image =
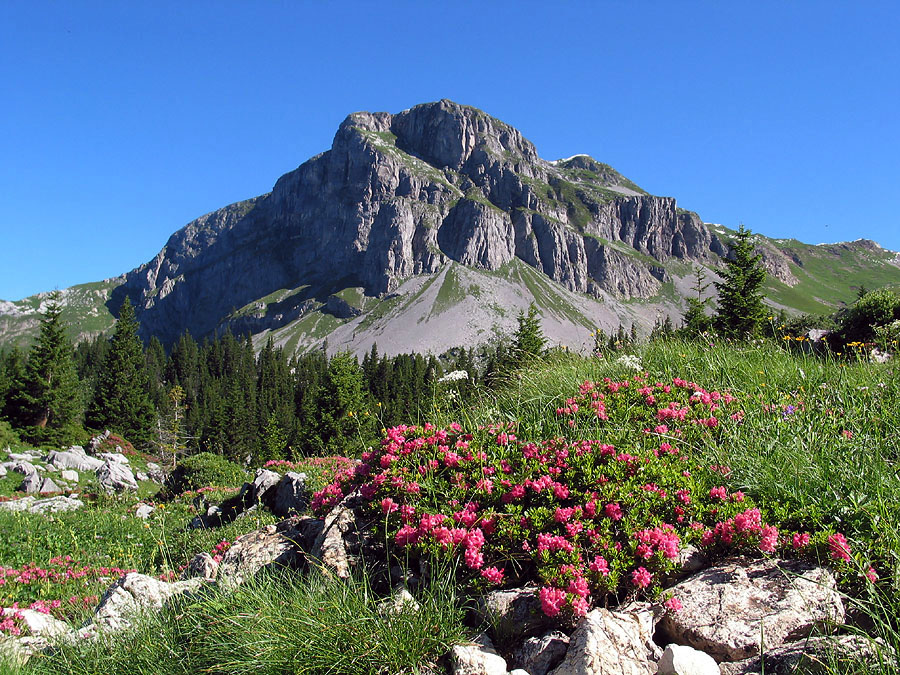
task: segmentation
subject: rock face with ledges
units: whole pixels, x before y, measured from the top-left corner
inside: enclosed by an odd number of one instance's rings
[[[224,316],[280,289],[304,288],[269,317],[264,306],[252,323],[259,329],[301,317],[316,297],[324,301],[334,288],[361,287],[368,296],[388,294],[413,275],[437,273],[450,261],[485,270],[498,270],[516,257],[574,292],[648,298],[658,292],[664,276],[655,262],[672,258],[705,262],[726,249],[695,215],[676,209],[675,199],[649,196],[612,169],[582,155],[563,162],[545,162],[518,130],[473,108],[445,100],[413,107],[400,113],[354,113],[340,125],[330,149],[278,179],[270,194],[232,205],[194,221],[173,236],[154,260],[131,272],[110,301],[113,306],[127,293],[136,305],[143,331],[169,341],[187,329],[199,336],[222,329]]]

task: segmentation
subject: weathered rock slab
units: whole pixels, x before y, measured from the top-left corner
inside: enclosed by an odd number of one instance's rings
[[[45,461],[55,466],[59,469],[68,469],[85,472],[93,472],[98,470],[104,464],[103,460],[87,455],[81,446],[71,446],[68,450],[62,451],[52,451],[46,456]]]
[[[656,665],[650,660],[646,645],[653,637],[647,634],[644,624],[636,614],[614,612],[601,608],[593,610],[580,620],[571,638],[568,651],[561,665],[552,671],[552,675],[651,675],[656,672]]]
[[[307,509],[309,502],[308,491],[306,485],[306,474],[288,471],[280,480],[275,488],[274,502],[271,507],[272,512],[277,516],[284,517],[301,513]]]
[[[351,567],[355,564],[354,552],[359,547],[361,529],[357,520],[358,516],[357,509],[360,497],[354,493],[346,497],[331,510],[324,520],[323,526],[310,551],[310,557],[320,562],[325,568],[343,579],[349,579]]]
[[[79,482],[79,475],[78,471],[70,469],[61,470],[60,475],[61,480],[72,482]]]
[[[502,635],[506,638],[517,638],[534,633],[547,624],[547,617],[541,610],[537,586],[492,591],[478,598],[475,609],[480,619],[487,622],[494,627],[495,635]]]
[[[709,568],[681,582],[670,589],[683,605],[680,611],[667,613],[660,621],[660,630],[670,642],[688,645],[707,653],[720,662],[742,660],[758,654],[761,641],[770,649],[807,637],[813,629],[844,622],[844,607],[836,588],[835,579],[828,570],[800,561],[760,560],[752,561],[736,559]]]
[[[226,552],[218,568],[218,583],[227,587],[236,586],[263,568],[276,567],[299,568],[306,563],[306,552],[321,530],[322,522],[318,519],[306,516],[290,518],[239,537]]]
[[[107,460],[97,471],[97,478],[102,489],[109,493],[128,491],[136,491],[138,487],[133,473],[127,464],[115,461]]]
[[[188,564],[182,573],[181,580],[199,578],[208,581],[214,581],[218,574],[219,564],[208,552],[201,552],[196,555]]]
[[[705,653],[688,646],[672,644],[666,647],[657,666],[657,675],[720,675],[720,667],[712,657]]]
[[[36,494],[40,493],[44,481],[38,473],[34,472],[26,475],[23,481],[18,488],[18,490],[27,494]]]
[[[451,666],[451,672],[455,675],[507,675],[507,662],[497,653],[489,637],[485,634],[480,634],[470,644],[453,646],[450,656]]]
[[[125,575],[111,585],[104,594],[96,609],[92,620],[80,630],[82,634],[93,635],[100,631],[120,631],[130,627],[134,619],[144,612],[161,609],[168,600],[178,595],[197,590],[203,583],[203,579],[193,579],[169,583],[146,575],[132,572]]]
[[[0,509],[4,509],[14,511],[27,511],[33,513],[41,513],[76,510],[84,506],[82,501],[74,497],[60,496],[43,499],[37,499],[31,495],[18,499],[4,502],[0,502]]]
[[[510,661],[512,667],[522,669],[533,675],[545,675],[562,662],[568,650],[570,639],[566,634],[560,631],[551,631],[541,636],[527,638],[513,651]]]
[[[62,488],[58,485],[50,478],[46,476],[43,480],[38,491],[41,494],[47,494],[58,493],[62,492]]]
[[[721,675],[793,675],[801,665],[828,664],[834,668],[826,672],[856,672],[862,662],[879,665],[879,650],[882,654],[882,663],[887,663],[893,660],[887,653],[883,646],[854,634],[836,637],[816,637],[769,650],[763,655],[740,661],[720,664]]]

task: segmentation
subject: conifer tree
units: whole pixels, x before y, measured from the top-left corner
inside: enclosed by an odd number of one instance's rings
[[[151,441],[155,423],[155,412],[149,396],[147,371],[142,344],[138,336],[138,324],[130,300],[126,297],[121,307],[110,346],[98,375],[93,397],[87,411],[87,424],[95,429],[111,428],[120,432],[133,443],[145,443]]]
[[[22,381],[25,370],[25,359],[18,347],[14,347],[8,352],[4,352],[0,361],[0,371],[2,375],[0,379],[0,419],[9,419],[11,412],[11,397],[17,388],[21,386]]]
[[[362,442],[370,442],[374,426],[374,418],[367,416],[367,398],[363,390],[362,371],[355,357],[350,352],[342,352],[331,357],[319,395],[318,407],[320,416],[319,435],[324,447],[318,448],[320,452],[343,454],[351,453]]]
[[[703,298],[704,294],[711,284],[706,281],[706,275],[704,269],[698,265],[695,269],[696,281],[693,289],[697,294],[697,298],[687,298],[688,308],[683,317],[682,331],[689,335],[696,335],[708,331],[712,328],[713,319],[706,312],[706,308],[709,303],[710,298]]]
[[[515,361],[515,366],[520,366],[543,354],[546,340],[542,330],[535,305],[532,303],[529,307],[527,313],[520,312],[517,318],[518,322],[518,329],[514,335],[513,352],[513,357]]]
[[[743,338],[753,336],[758,332],[766,314],[761,288],[766,274],[761,264],[762,255],[754,253],[754,247],[750,231],[741,225],[735,240],[732,244],[729,257],[725,259],[725,267],[718,271],[723,281],[715,283],[718,293],[718,310],[715,320],[715,327],[720,334],[727,337]]]
[[[183,389],[177,384],[171,387],[167,394],[167,410],[157,419],[156,446],[161,456],[167,464],[171,458],[171,470],[175,470],[178,457],[186,453],[188,436],[184,427],[185,413],[185,407],[184,403],[185,395]]]
[[[54,292],[50,297],[44,317],[41,322],[39,338],[30,350],[27,363],[18,386],[14,385],[11,393],[12,423],[25,427],[30,426],[47,432],[36,433],[37,437],[58,440],[64,435],[63,430],[76,422],[82,411],[82,402],[79,382],[75,367],[73,347],[65,333],[65,328],[61,319],[60,293]]]
[[[166,407],[167,394],[164,382],[164,374],[166,363],[165,351],[161,341],[154,335],[150,340],[145,355],[145,360],[148,376],[148,394],[155,409],[159,410]]]

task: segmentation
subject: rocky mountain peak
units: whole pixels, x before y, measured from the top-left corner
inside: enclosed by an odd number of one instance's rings
[[[419,105],[395,115],[392,120],[391,131],[397,135],[397,146],[439,168],[447,167],[458,172],[471,163],[482,163],[487,156],[522,162],[537,163],[538,157],[535,147],[521,135],[519,131],[477,109],[444,99],[438,102]]]
[[[540,159],[535,148],[519,131],[477,109],[446,100],[416,106],[396,114],[361,112],[350,114],[338,128],[331,148],[278,179],[271,194],[206,215],[177,232],[154,260],[129,274],[124,289],[139,309],[144,331],[172,338],[188,326],[195,335],[221,330],[235,311],[281,289],[307,289],[278,304],[280,320],[293,321],[341,288],[358,287],[371,298],[393,292],[411,276],[436,274],[451,262],[493,272],[518,259],[573,292],[626,298],[654,296],[669,277],[660,262],[672,258],[703,261],[725,249],[695,214],[676,209],[675,199],[650,196],[612,168],[584,155],[553,163]],[[259,327],[270,321],[264,312]]]

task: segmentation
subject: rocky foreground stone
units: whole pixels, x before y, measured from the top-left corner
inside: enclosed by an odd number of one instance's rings
[[[551,626],[541,612],[535,587],[503,589],[488,593],[477,605],[478,622],[493,626],[503,641],[502,653],[487,633],[452,648],[446,659],[453,675],[680,675],[789,673],[805,658],[822,660],[833,654],[846,662],[894,657],[876,642],[843,632],[845,609],[830,571],[798,560],[732,558],[695,572],[666,590],[680,598],[683,609],[674,611],[644,602],[590,610],[568,633]],[[325,518],[295,515],[237,538],[219,562],[206,553],[198,554],[187,567],[180,581],[168,582],[132,572],[113,583],[104,594],[91,620],[76,629],[56,621],[28,621],[31,636],[6,639],[0,646],[24,659],[55,641],[93,639],[104,633],[127,630],[139,614],[158,611],[177,596],[202,593],[204,588],[234,588],[262,570],[275,568],[301,571],[313,566],[346,580],[361,563],[358,554],[367,530],[354,494],[338,503]],[[419,604],[400,586],[380,609],[390,613],[419,611]],[[281,480],[259,473],[257,489],[274,490]]]

